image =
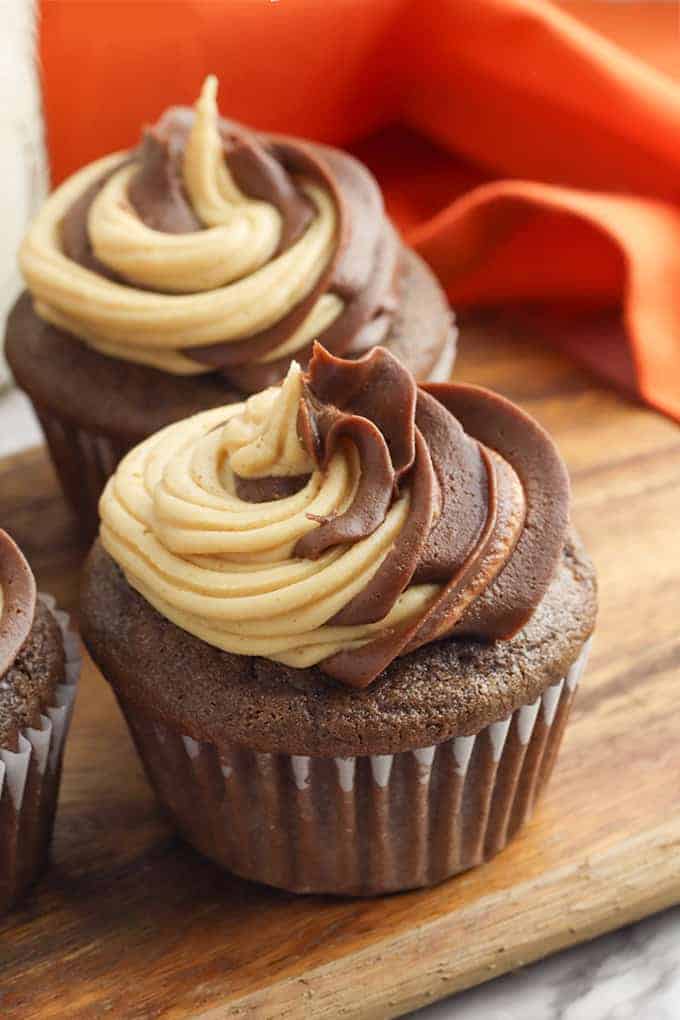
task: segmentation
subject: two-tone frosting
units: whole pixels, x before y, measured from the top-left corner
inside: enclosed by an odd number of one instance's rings
[[[101,540],[130,583],[167,619],[212,645],[239,655],[262,656],[297,668],[316,666],[345,684],[362,688],[372,682],[392,660],[422,645],[451,635],[492,641],[511,637],[527,623],[548,587],[563,548],[568,521],[568,482],[565,468],[551,440],[536,423],[506,400],[481,388],[449,384],[418,387],[403,366],[382,347],[357,360],[339,359],[318,346],[305,374],[293,363],[283,384],[264,391],[239,404],[212,410],[166,428],[126,455],[101,500]]]
[[[22,553],[7,533],[0,529],[0,679],[4,676],[12,667],[30,634],[35,614],[36,604],[36,587],[32,572]]]
[[[358,356],[384,340],[399,309],[405,250],[386,216],[379,188],[370,173],[353,158],[334,149],[289,138],[261,135],[218,117],[215,78],[208,78],[195,109],[171,108],[147,133],[137,150],[114,154],[85,167],[56,189],[37,216],[22,246],[20,261],[38,315],[104,354],[181,375],[220,371],[242,392],[254,392],[281,380],[293,359],[306,365],[314,339],[337,355]]]

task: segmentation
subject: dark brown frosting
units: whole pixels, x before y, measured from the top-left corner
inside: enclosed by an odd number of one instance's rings
[[[166,233],[183,234],[201,230],[200,220],[196,217],[184,191],[181,170],[182,147],[170,130],[164,130],[160,124],[156,129],[148,130],[135,158],[140,167],[130,181],[128,192],[131,203],[144,223],[152,229]]]
[[[234,475],[236,495],[242,500],[252,503],[260,503],[285,498],[294,494],[304,487],[310,477],[306,475],[283,476],[260,478],[244,478]]]
[[[320,525],[297,542],[295,555],[313,559],[334,546],[351,544],[369,536],[382,524],[395,499],[408,489],[411,497],[407,521],[394,545],[366,587],[329,622],[342,626],[372,623],[383,619],[410,584],[436,584],[440,590],[424,612],[403,627],[391,629],[359,648],[337,653],[322,662],[323,670],[346,684],[363,688],[376,678],[393,659],[426,643],[452,635],[488,641],[509,639],[526,625],[547,590],[563,548],[568,525],[569,484],[566,469],[551,439],[531,418],[502,397],[478,387],[450,384],[417,386],[407,370],[383,348],[377,348],[358,361],[339,359],[317,345],[310,363],[298,420],[298,431],[308,451],[323,471],[341,441],[350,440],[358,451],[361,469],[351,505],[337,516],[320,520]]]
[[[285,342],[305,320],[321,294],[332,293],[344,300],[343,310],[316,339],[335,355],[357,356],[385,340],[394,317],[399,315],[401,283],[405,272],[404,249],[385,212],[379,187],[369,171],[348,154],[325,146],[280,136],[258,134],[223,118],[219,125],[225,161],[240,190],[250,197],[269,202],[280,210],[283,226],[279,252],[293,244],[303,232],[314,214],[310,201],[296,183],[301,178],[312,179],[331,194],[339,217],[334,255],[314,287],[289,313],[265,330],[241,340],[183,349],[184,356],[223,373],[240,392],[256,392],[282,379],[293,357],[304,366],[311,355],[312,343],[290,355],[264,364],[255,361]],[[144,224],[160,232],[181,233],[203,229],[185,193],[180,171],[185,146],[195,114],[190,108],[169,109],[156,125],[146,131],[141,145],[128,158],[140,167],[131,179],[127,196]],[[97,194],[116,166],[89,188],[71,207],[62,221],[62,247],[67,257],[113,280],[118,278],[94,257],[87,235],[87,215]]]
[[[112,280],[120,280],[119,276],[94,255],[87,227],[87,217],[92,204],[103,187],[113,174],[128,161],[122,160],[116,166],[110,169],[89,186],[73,204],[61,224],[61,244],[64,252],[69,258],[90,270]]]
[[[129,199],[145,225],[157,230],[170,233],[184,233],[202,229],[200,221],[196,216],[185,193],[181,170],[184,151],[195,115],[191,108],[175,107],[165,112],[156,125],[146,130],[141,148],[133,155],[140,168],[130,182]],[[265,201],[275,206],[282,216],[283,226],[279,252],[285,250],[299,238],[313,216],[313,208],[304,194],[298,190],[286,170],[257,140],[255,135],[237,123],[221,119],[219,127],[226,161],[237,186],[251,198]]]
[[[34,577],[28,564],[20,550],[8,534],[0,528],[0,589],[2,593],[2,612],[0,616],[0,678],[10,669],[25,643],[30,633],[34,618],[36,606],[36,589]]]

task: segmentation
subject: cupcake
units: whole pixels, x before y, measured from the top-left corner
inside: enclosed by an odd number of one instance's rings
[[[594,627],[596,600],[593,568],[570,523],[567,472],[550,438],[532,419],[503,398],[476,386],[421,384],[383,347],[359,359],[340,359],[317,346],[306,373],[293,363],[282,385],[168,427],[127,454],[102,495],[100,536],[85,566],[81,605],[82,634],[92,656],[115,691],[152,785],[180,832],[198,849],[238,875],[298,892],[372,895],[435,883],[496,855],[525,822],[550,775]]]
[[[8,534],[0,529],[0,912],[8,909],[45,868],[59,788],[63,748],[70,720],[79,669],[78,642],[68,631],[68,617],[55,609],[54,600],[47,596],[37,596],[34,579],[26,560]]]
[[[281,381],[293,359],[306,366],[314,338],[336,355],[355,358],[381,343],[421,379],[448,379],[456,342],[451,313],[439,284],[421,259],[402,243],[385,213],[378,184],[364,166],[340,150],[293,138],[259,133],[218,116],[215,78],[207,79],[195,109],[172,107],[147,131],[137,149],[113,154],[88,165],[57,188],[40,211],[21,248],[20,262],[28,289],[19,299],[7,322],[6,353],[16,378],[33,402],[65,492],[89,533],[97,529],[96,505],[104,484],[124,452],[162,427],[204,409],[222,406]]]

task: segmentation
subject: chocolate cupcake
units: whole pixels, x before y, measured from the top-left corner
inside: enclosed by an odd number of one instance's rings
[[[26,560],[7,533],[0,529],[0,911],[7,910],[38,876],[45,866],[58,794],[63,748],[70,720],[79,669],[78,641],[68,632],[68,617],[55,609],[54,600],[47,596],[37,596],[34,579]]]
[[[282,380],[293,358],[305,366],[316,338],[335,354],[354,358],[382,343],[420,379],[448,379],[453,361],[456,337],[450,310],[435,277],[417,255],[402,244],[385,213],[379,186],[366,168],[343,151],[293,138],[257,133],[218,116],[215,78],[208,78],[195,110],[171,107],[145,135],[138,149],[109,156],[82,169],[53,192],[34,222],[21,249],[20,264],[28,286],[9,317],[5,351],[17,380],[33,401],[66,495],[90,532],[96,531],[96,507],[103,485],[124,452],[165,425],[207,408],[225,405]]]
[[[117,695],[151,782],[181,833],[200,850],[239,875],[296,891],[371,895],[434,883],[494,856],[525,822],[552,769],[594,625],[596,602],[593,567],[569,523],[567,471],[547,433],[515,406],[483,388],[450,384],[417,386],[405,368],[382,347],[358,360],[339,359],[317,347],[306,374],[293,364],[284,383],[235,406],[215,409],[169,427],[128,454],[104,491],[100,537],[85,568],[81,621],[85,642]]]

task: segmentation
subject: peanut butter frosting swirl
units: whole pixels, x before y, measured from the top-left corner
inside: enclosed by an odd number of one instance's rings
[[[334,149],[289,138],[261,135],[218,116],[216,78],[208,77],[194,109],[172,108],[148,131],[137,150],[112,154],[80,170],[53,192],[34,221],[22,247],[20,261],[38,315],[106,355],[183,375],[220,371],[242,392],[257,392],[284,377],[292,358],[306,364],[315,338],[336,354],[359,355],[385,339],[398,308],[404,250],[384,212],[381,194],[372,176],[353,158]]]
[[[7,533],[0,529],[0,679],[11,668],[30,633],[34,618],[36,603],[36,587],[32,572],[22,553]]]
[[[298,668],[316,666],[345,684],[362,688],[374,681],[392,660],[428,642],[457,635],[486,640],[508,639],[526,624],[547,589],[563,547],[568,520],[568,482],[565,469],[550,439],[537,424],[508,402],[481,388],[448,384],[417,387],[411,375],[382,347],[357,360],[339,359],[317,345],[306,374],[293,362],[283,383],[236,405],[211,410],[164,429],[128,454],[108,484],[101,501],[101,541],[133,587],[170,621],[210,644],[233,653],[265,657]]]

